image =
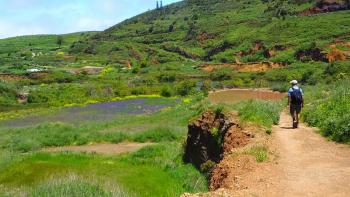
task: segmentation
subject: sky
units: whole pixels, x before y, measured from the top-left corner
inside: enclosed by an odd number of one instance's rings
[[[0,38],[12,37],[22,35],[45,34],[61,34],[84,31],[88,31],[103,30],[120,22],[126,19],[156,7],[156,0],[0,0]],[[180,1],[181,0],[163,0],[163,5]]]

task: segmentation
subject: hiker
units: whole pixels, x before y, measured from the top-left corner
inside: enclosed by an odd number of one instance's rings
[[[290,108],[290,112],[293,119],[293,128],[298,128],[299,120],[299,115],[304,104],[303,95],[303,91],[298,85],[298,81],[296,80],[292,80],[290,83],[292,87],[289,89],[288,94],[288,104]]]

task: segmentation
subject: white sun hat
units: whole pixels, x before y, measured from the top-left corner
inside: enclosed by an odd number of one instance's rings
[[[292,80],[290,83],[294,85],[297,85],[298,83],[298,81],[296,80]]]

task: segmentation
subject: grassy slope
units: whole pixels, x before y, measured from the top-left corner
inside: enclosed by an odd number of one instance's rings
[[[60,36],[62,37],[63,41],[61,48],[66,49],[70,47],[71,43],[77,40],[81,39],[86,38],[97,33],[98,32],[77,32],[79,33],[74,33],[61,35],[39,35],[25,36],[21,36],[4,39],[0,39],[0,53],[4,55],[4,54],[9,53],[15,53],[22,50],[27,49],[31,49],[31,48],[39,50],[44,52],[47,51],[54,50],[59,48],[59,45],[57,43],[57,38]]]
[[[123,42],[131,42],[136,44],[131,48],[137,51],[141,51],[140,46],[151,47],[160,51],[166,46],[178,46],[189,53],[199,57],[199,60],[213,59],[215,61],[219,61],[221,57],[233,61],[235,56],[232,53],[249,49],[255,41],[261,40],[268,48],[277,45],[284,45],[289,47],[287,54],[279,54],[272,59],[277,60],[282,60],[282,55],[293,60],[293,53],[302,45],[313,42],[322,47],[331,42],[335,36],[349,33],[350,29],[348,21],[350,20],[348,11],[317,15],[309,17],[287,17],[286,20],[271,19],[263,14],[267,6],[256,0],[243,1],[229,0],[218,1],[214,0],[206,0],[199,3],[195,3],[188,1],[177,3],[169,6],[162,10],[158,10],[145,13],[130,19],[103,32],[94,38],[103,38],[102,46],[106,40],[113,41],[108,45],[120,45],[123,50]],[[202,33],[206,33],[213,36],[209,39],[201,41],[197,37]],[[214,50],[222,45],[225,40],[231,45],[215,53]],[[256,53],[256,57],[246,57],[242,60],[265,60]],[[312,4],[302,4],[295,9],[300,10]],[[169,27],[172,23],[174,27],[173,32],[169,32]],[[99,43],[99,39],[90,41]],[[123,58],[135,58],[131,56]],[[189,33],[191,28],[193,34]],[[140,57],[145,58],[142,53]]]
[[[110,62],[123,64],[123,61],[128,60],[135,66],[139,66],[143,60],[157,69],[157,63],[164,64],[171,64],[171,62],[181,63],[188,62],[195,65],[207,60],[220,61],[224,59],[234,61],[236,57],[233,53],[249,49],[255,41],[262,41],[268,49],[277,45],[287,46],[289,50],[278,52],[277,56],[271,58],[272,61],[278,61],[295,62],[294,53],[301,47],[316,41],[316,46],[323,48],[337,36],[346,35],[350,32],[349,19],[349,11],[336,12],[305,17],[290,16],[283,20],[268,17],[263,13],[267,6],[258,0],[241,1],[233,0],[206,0],[199,3],[195,1],[184,1],[170,5],[161,10],[154,10],[138,15],[100,33],[85,33],[85,35],[76,34],[64,35],[64,41],[63,48],[86,62],[92,61],[102,63]],[[32,48],[27,45],[32,42],[33,49],[37,47],[41,50],[56,48],[56,36],[29,36],[0,40],[0,53],[3,54],[25,48]],[[257,53],[243,57],[241,61],[260,61],[269,59]],[[312,5],[308,3],[296,6],[296,10],[301,10]],[[94,48],[96,52],[92,55],[83,52],[90,47]],[[175,51],[176,47],[194,57],[188,57]],[[208,35],[206,39],[198,39],[204,32]],[[81,42],[73,44],[72,48],[68,50],[72,43],[77,40]],[[173,25],[172,32],[168,29]],[[226,41],[227,46],[223,46]]]
[[[298,79],[307,84],[315,84],[322,79],[333,80],[335,76],[330,76],[326,73],[327,63],[316,61],[299,62],[294,56],[298,50],[318,46],[321,50],[328,51],[327,45],[333,42],[335,38],[340,36],[342,41],[349,41],[350,24],[349,11],[341,11],[304,17],[288,16],[285,20],[268,17],[264,12],[266,5],[257,0],[242,1],[234,0],[207,0],[203,1],[185,1],[169,5],[161,10],[152,10],[134,17],[108,29],[103,32],[63,35],[64,44],[60,50],[55,43],[57,36],[34,36],[13,38],[0,40],[0,72],[24,74],[26,69],[36,67],[48,67],[50,72],[47,76],[38,78],[32,77],[19,81],[12,81],[0,86],[1,95],[0,100],[7,106],[25,107],[16,105],[16,93],[21,92],[24,86],[28,86],[31,93],[31,104],[59,106],[75,102],[85,103],[90,97],[99,100],[133,94],[159,94],[165,91],[167,95],[183,94],[183,90],[193,90],[196,82],[207,80],[210,87],[215,87],[219,88],[226,85],[244,87],[264,87],[284,83],[294,78]],[[209,74],[193,68],[204,62],[234,62],[237,57],[243,62],[270,61],[288,63],[286,67],[261,73],[241,73],[230,70],[219,70]],[[276,51],[276,55],[268,59],[261,50],[238,57],[235,53],[241,51],[248,52],[256,41],[261,41],[268,50],[276,46],[285,46],[286,50]],[[93,76],[68,74],[66,70],[85,66],[101,66],[106,68],[101,75]],[[31,49],[35,51],[45,51],[42,56],[33,58],[27,52]],[[299,5],[293,5],[296,10],[302,10],[313,5],[307,3]],[[128,61],[132,64],[132,70],[124,70]],[[349,69],[344,68],[342,72],[348,73]],[[9,57],[9,51],[14,51]],[[54,93],[60,91],[59,95]]]

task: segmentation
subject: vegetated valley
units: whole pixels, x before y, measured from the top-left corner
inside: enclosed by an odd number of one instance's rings
[[[305,107],[302,114],[303,121],[310,126],[317,127],[319,135],[342,144],[350,144],[350,10],[350,1],[276,0],[186,0],[146,12],[122,22],[101,32],[83,32],[61,35],[38,35],[14,37],[0,40],[0,196],[190,196],[194,193],[214,192],[220,189],[227,189],[234,195],[246,195],[241,192],[254,187],[253,180],[248,185],[243,176],[252,172],[246,169],[260,169],[279,158],[273,152],[276,125],[281,124],[280,113],[284,110],[286,102],[283,98],[291,80],[298,79],[305,91]],[[258,93],[253,88],[270,89],[281,93],[265,91]],[[235,88],[249,88],[248,92],[229,90]],[[231,166],[236,166],[233,170],[226,170]],[[261,191],[250,191],[255,194]]]

